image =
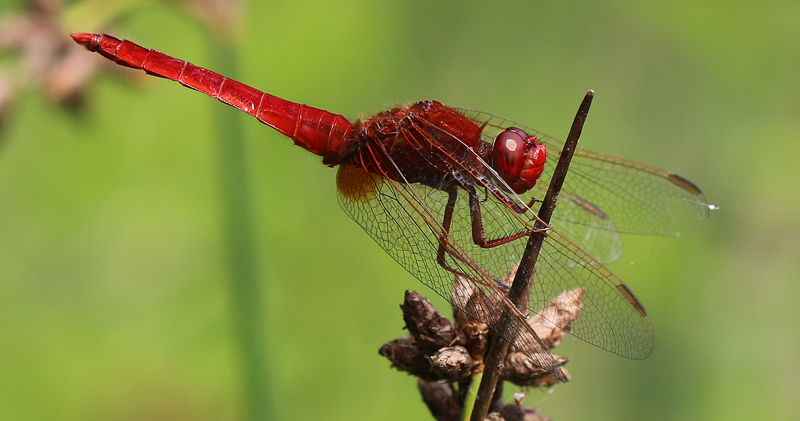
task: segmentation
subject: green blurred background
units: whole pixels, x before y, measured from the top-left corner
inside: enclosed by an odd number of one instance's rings
[[[251,2],[240,16],[236,46],[240,80],[270,93],[356,118],[409,100],[436,99],[448,105],[487,110],[564,139],[582,95],[591,87],[597,94],[582,138],[582,147],[671,170],[697,183],[720,209],[705,221],[681,220],[681,238],[626,237],[626,256],[612,268],[636,293],[651,313],[657,346],[648,361],[629,361],[570,338],[557,352],[569,357],[573,381],[548,393],[534,390],[526,402],[554,420],[800,419],[800,164],[800,3],[793,1],[732,2],[660,1],[621,2],[392,2],[292,0]],[[0,125],[0,420],[234,420],[246,418],[246,385],[232,314],[237,310],[227,269],[219,149],[215,139],[216,101],[171,82],[104,71],[91,85],[82,111],[66,110],[32,87],[21,90]],[[403,334],[399,306],[406,288],[431,293],[387,256],[337,205],[333,170],[256,120],[242,117],[257,269],[266,337],[264,345],[273,420],[430,419],[412,378],[396,371],[376,352],[382,343]],[[210,32],[181,6],[147,2],[115,22],[113,34],[205,66],[211,66]],[[102,31],[106,2],[76,4],[54,16],[62,32]],[[25,12],[22,3],[4,0],[2,15]],[[1,62],[9,70],[20,58],[6,51]]]

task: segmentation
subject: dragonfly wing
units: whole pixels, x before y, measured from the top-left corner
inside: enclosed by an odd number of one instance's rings
[[[608,243],[615,247],[620,244],[615,232],[654,235],[677,235],[675,224],[671,214],[675,205],[690,209],[701,217],[708,217],[709,205],[701,191],[689,181],[673,173],[629,161],[584,150],[577,148],[556,210],[553,224],[566,234],[581,233],[599,244],[598,236],[607,238]],[[485,141],[490,142],[507,127],[518,127],[537,137],[541,143],[547,146],[548,156],[546,167],[533,193],[542,195],[551,178],[563,145],[561,141],[518,123],[490,114],[472,110],[460,109],[458,110],[484,128],[482,135]],[[580,236],[569,236],[581,246],[585,246]],[[600,231],[589,235],[588,230]],[[610,263],[604,258],[599,258],[605,263]]]
[[[555,230],[550,230],[542,246],[533,279],[530,295],[531,311],[542,311],[542,306],[554,297],[566,291],[583,288],[584,294],[581,299],[584,305],[579,316],[567,326],[560,325],[556,316],[557,308],[546,308],[541,316],[582,340],[619,355],[634,359],[643,359],[651,354],[654,344],[654,337],[650,320],[642,306],[627,286],[605,267]]]
[[[634,359],[643,359],[652,352],[654,341],[652,326],[644,309],[625,285],[600,262],[555,229],[549,228],[536,264],[528,302],[528,314],[538,314],[582,340],[619,355]],[[502,277],[510,267],[518,261],[524,252],[528,240],[527,236],[496,247],[484,248],[475,244],[472,237],[472,227],[465,193],[461,190],[450,231],[450,235],[473,262],[495,277]],[[487,236],[495,238],[534,228],[536,219],[530,220],[516,213],[491,193],[479,194],[482,225]],[[557,316],[558,306],[550,307],[551,313],[542,313],[545,306],[561,294],[581,287],[584,291],[582,299],[583,307],[579,316],[569,325],[564,325]],[[594,235],[605,231],[585,229],[582,225],[564,224],[576,230],[583,229],[585,234]],[[599,245],[608,244],[608,238],[620,238],[616,236],[599,236]],[[575,306],[581,305],[576,301]]]
[[[678,234],[672,214],[677,206],[689,208],[702,218],[708,217],[710,208],[702,192],[690,182],[675,174],[629,161],[579,149],[573,158],[570,175],[565,183],[567,189],[580,195],[601,210],[613,220],[617,230],[623,233],[676,236]],[[560,151],[562,143],[548,136],[544,141],[549,150]],[[578,218],[573,219],[573,215],[569,215],[565,220],[575,223],[585,223]]]
[[[550,228],[542,245],[535,269],[528,302],[528,314],[538,314],[582,340],[609,351],[633,359],[644,359],[652,352],[654,341],[651,323],[644,309],[625,285],[600,262],[555,229]],[[523,254],[528,240],[527,236],[493,248],[482,248],[473,241],[466,194],[461,190],[451,228],[450,235],[473,262],[495,277],[500,278]],[[535,220],[529,220],[510,209],[493,194],[479,194],[482,225],[487,236],[495,238],[534,228]],[[555,313],[542,313],[545,306],[561,294],[580,288],[584,289],[583,307],[579,316],[569,325],[564,325],[557,316],[559,306],[549,308]],[[591,235],[606,231],[585,229],[582,225],[564,224]],[[616,236],[599,236],[601,246],[608,243],[608,238],[620,238]]]
[[[629,289],[600,262],[556,230],[549,227],[536,264],[528,305],[530,313],[540,315],[578,338],[614,353],[633,359],[643,359],[652,352],[654,341],[651,323],[644,309]],[[522,255],[529,240],[526,236],[496,247],[486,248],[477,245],[473,239],[473,222],[470,217],[467,189],[471,186],[475,199],[480,205],[481,219],[480,223],[487,238],[499,238],[523,231],[533,230],[539,218],[531,211],[520,214],[507,205],[509,200],[515,202],[518,207],[525,207],[524,201],[517,196],[496,187],[495,183],[502,183],[492,172],[478,154],[472,157],[483,169],[476,170],[462,163],[453,163],[454,178],[462,181],[449,234],[473,262],[496,278],[501,278]],[[593,224],[562,224],[577,238],[581,245],[601,248],[610,247],[610,251],[598,250],[606,259],[622,253],[621,240],[610,219],[595,205],[573,192],[568,191],[561,196],[567,210],[572,210]],[[557,314],[563,307],[544,307],[560,295],[580,288],[584,289],[583,308],[580,315],[567,326]],[[576,301],[573,306],[581,305]]]
[[[471,316],[486,324],[501,337],[522,351],[541,367],[549,371],[564,382],[565,377],[557,362],[527,323],[521,312],[509,307],[505,298],[501,296],[495,280],[481,268],[460,248],[460,244],[442,229],[441,220],[449,196],[446,192],[417,184],[413,185],[384,178],[360,168],[344,164],[340,166],[337,175],[337,189],[341,206],[389,255],[414,276],[452,304]],[[446,241],[449,250],[445,257],[446,265],[482,282],[469,281],[469,289],[460,283],[453,284],[456,276],[441,265],[436,258],[440,241]]]
[[[613,220],[603,212],[601,208],[588,200],[569,190],[562,190],[554,212],[552,225],[556,226],[563,235],[578,244],[581,248],[598,261],[604,264],[615,263],[621,259],[624,249],[622,239]],[[534,197],[544,198],[549,181],[537,183],[533,190]]]

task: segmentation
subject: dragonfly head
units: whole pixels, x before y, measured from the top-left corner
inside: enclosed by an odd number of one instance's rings
[[[524,130],[511,126],[496,137],[493,144],[491,165],[514,192],[520,194],[532,188],[543,171],[546,160],[546,149],[544,145],[538,144],[536,136],[529,136]]]

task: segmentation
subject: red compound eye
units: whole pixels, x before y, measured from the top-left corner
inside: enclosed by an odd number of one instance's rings
[[[493,144],[492,159],[491,165],[496,170],[503,180],[510,184],[516,180],[522,170],[525,160],[526,146],[525,141],[528,136],[523,130],[513,127],[507,129],[497,136]]]

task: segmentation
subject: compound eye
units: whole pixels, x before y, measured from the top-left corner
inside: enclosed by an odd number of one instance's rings
[[[493,144],[492,159],[492,166],[507,183],[513,183],[517,178],[522,170],[525,159],[526,146],[525,141],[528,137],[527,133],[520,129],[512,127],[506,130],[497,136]]]
[[[526,139],[530,136],[525,131],[519,128],[515,127],[510,127],[506,129],[506,131],[513,132],[519,134],[524,139]]]

